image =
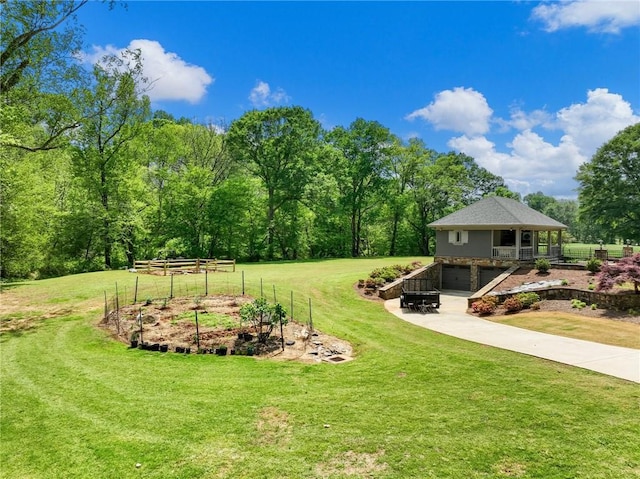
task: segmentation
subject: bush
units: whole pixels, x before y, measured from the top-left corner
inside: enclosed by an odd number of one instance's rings
[[[535,261],[535,269],[540,273],[546,273],[551,269],[551,265],[549,261],[545,258],[540,258]]]
[[[481,298],[481,302],[482,301],[492,304],[495,307],[497,307],[499,303],[499,297],[496,295],[486,295]]]
[[[519,311],[523,309],[523,305],[521,301],[521,300],[517,298],[519,297],[513,296],[508,298],[503,302],[503,306],[507,312],[515,312]]]
[[[541,302],[539,301],[531,304],[530,309],[535,310],[540,310],[541,306]]]
[[[601,265],[602,264],[600,260],[596,258],[591,258],[587,261],[586,266],[587,270],[592,273],[596,273],[600,271]]]
[[[482,299],[477,301],[472,304],[472,308],[473,312],[482,315],[490,314],[496,309],[496,305],[492,302]]]
[[[529,308],[533,304],[540,301],[540,297],[537,293],[533,292],[521,292],[516,297],[522,304],[522,308]]]
[[[577,299],[573,299],[572,301],[571,299],[571,307],[577,309],[582,309],[586,307],[586,303],[582,301]]]

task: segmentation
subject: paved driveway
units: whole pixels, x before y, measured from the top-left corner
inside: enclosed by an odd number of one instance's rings
[[[399,299],[385,301],[385,308],[398,317],[413,324],[448,335],[475,342],[542,358],[599,372],[608,375],[640,383],[640,350],[600,344],[582,340],[551,335],[487,321],[465,313],[468,293],[456,292],[446,292],[441,295],[441,307],[437,313],[419,313],[401,309]]]

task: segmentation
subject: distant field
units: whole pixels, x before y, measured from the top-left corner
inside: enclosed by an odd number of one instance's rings
[[[308,364],[235,357],[165,354],[128,349],[94,326],[101,316],[105,296],[112,298],[117,283],[122,302],[132,302],[136,275],[122,271],[94,273],[10,285],[0,294],[0,317],[6,330],[13,323],[13,332],[0,335],[0,442],[0,477],[13,478],[460,478],[640,478],[640,450],[636,444],[640,422],[638,385],[589,371],[447,337],[406,323],[386,312],[382,304],[360,298],[352,286],[376,267],[431,258],[381,258],[240,265],[235,273],[208,274],[210,293],[241,294],[243,272],[247,294],[273,296],[287,304],[294,295],[294,316],[305,322],[311,298],[314,327],[352,342],[356,360],[343,364]],[[170,289],[170,278],[139,274],[138,299],[167,297]],[[174,278],[174,294],[188,296],[204,294],[204,275],[187,275]]]

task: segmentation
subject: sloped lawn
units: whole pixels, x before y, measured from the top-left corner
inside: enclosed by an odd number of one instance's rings
[[[134,276],[125,272],[94,273],[12,286],[0,295],[0,312],[5,333],[0,337],[1,371],[0,476],[39,478],[250,478],[485,478],[514,477],[537,478],[640,478],[640,451],[636,443],[640,422],[638,385],[584,370],[446,337],[396,319],[379,304],[357,296],[352,284],[376,267],[398,263],[398,258],[368,260],[344,260],[240,266],[237,273],[209,275],[209,291],[222,294],[237,294],[241,288],[241,270],[245,270],[247,292],[258,297],[262,278],[265,291],[272,295],[272,284],[283,302],[294,292],[294,315],[305,322],[311,297],[314,326],[353,344],[355,360],[339,365],[259,360],[254,358],[167,354],[129,349],[95,326],[102,313],[105,291],[111,296],[116,282],[132,296]],[[170,279],[140,276],[141,297],[166,295]],[[201,294],[203,277],[187,276],[174,278],[181,296]],[[7,327],[16,320],[25,327]]]

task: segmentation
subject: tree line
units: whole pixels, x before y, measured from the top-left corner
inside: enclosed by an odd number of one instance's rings
[[[402,141],[379,122],[357,118],[349,125],[325,130],[307,108],[290,106],[248,111],[229,125],[201,124],[151,109],[138,51],[105,58],[90,71],[81,67],[70,54],[79,50],[80,29],[73,23],[73,15],[85,2],[6,2],[0,5],[7,24],[0,43],[1,78],[0,143],[0,276],[4,278],[57,275],[108,268],[131,267],[134,260],[161,257],[218,257],[248,261],[380,255],[433,255],[434,233],[427,224],[489,194],[519,198],[500,177],[481,167],[470,156],[452,152],[437,152],[418,139]],[[578,240],[638,238],[638,127],[622,143],[631,147],[616,146],[617,158],[626,153],[625,176],[616,184],[624,203],[595,221],[603,192],[596,183],[612,177],[611,170],[594,167],[597,156],[577,173],[584,186],[579,201],[557,200],[540,193],[525,196],[524,202],[569,226],[569,234]],[[607,162],[612,155],[605,150],[600,156]],[[616,223],[604,221],[613,214]]]

